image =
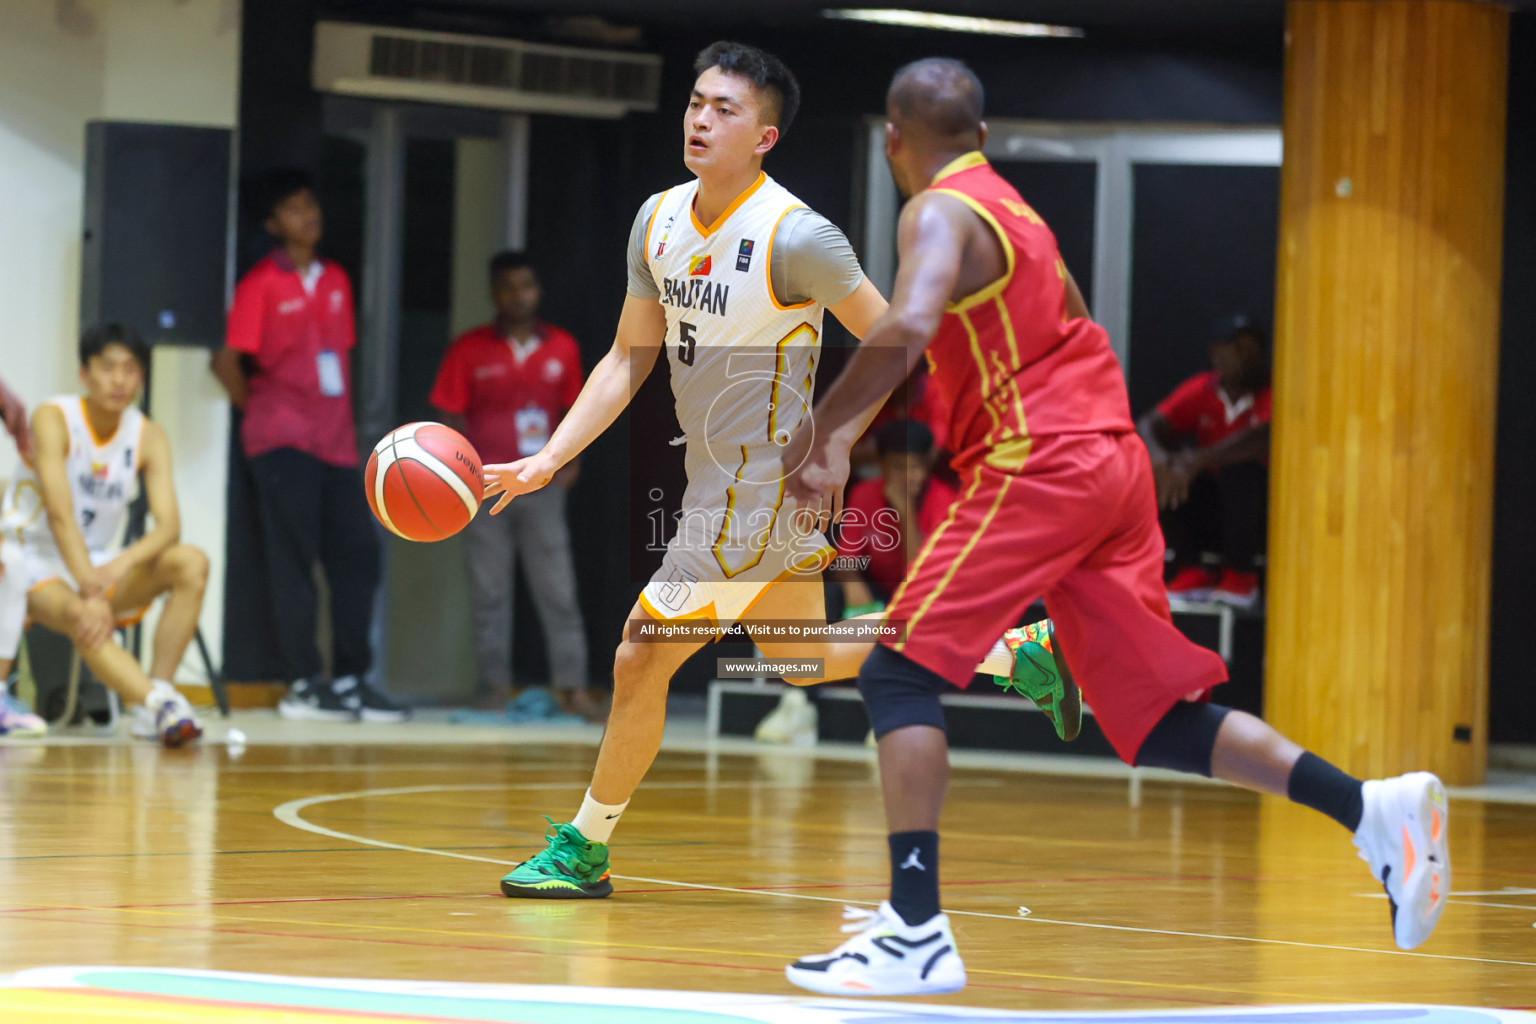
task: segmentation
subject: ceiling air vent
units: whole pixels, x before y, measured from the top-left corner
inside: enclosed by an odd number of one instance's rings
[[[656,109],[662,62],[659,56],[546,45],[468,35],[395,29],[339,22],[317,23],[312,82],[317,90],[354,96],[493,108],[514,111],[608,117]]]

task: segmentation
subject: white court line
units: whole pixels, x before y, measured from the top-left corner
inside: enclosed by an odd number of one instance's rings
[[[278,820],[293,827],[331,838],[387,849],[510,866],[519,862],[383,841],[334,830],[309,822],[299,813],[310,806],[353,799],[450,791],[485,791],[515,789],[547,789],[549,784],[524,784],[428,785],[326,794],[289,801],[274,808],[273,813]],[[979,912],[945,910],[952,915],[1103,930],[1362,953],[1467,962],[1536,967],[1533,962],[1325,944],[1267,938],[1139,927]],[[877,905],[877,901],[857,900],[770,890],[747,889],[655,878],[611,874],[614,879],[691,889],[842,904]],[[646,785],[646,789],[729,788],[806,788],[798,784],[718,783],[661,782]],[[820,784],[818,788],[841,784]]]
[[[1529,912],[1536,911],[1536,905],[1530,904],[1511,904],[1452,898],[1446,900],[1448,904],[1470,905],[1496,908],[1515,909]],[[1376,899],[1388,899],[1387,895],[1383,893],[1357,893],[1353,895],[1361,898]]]

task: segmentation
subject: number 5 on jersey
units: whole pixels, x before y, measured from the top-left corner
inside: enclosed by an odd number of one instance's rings
[[[679,321],[678,359],[682,364],[690,366],[694,365],[697,339],[695,333],[696,329],[694,325],[683,321]]]

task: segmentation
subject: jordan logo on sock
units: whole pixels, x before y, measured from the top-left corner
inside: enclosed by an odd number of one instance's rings
[[[926,871],[926,867],[921,862],[919,858],[919,848],[914,847],[900,867],[903,870],[910,868],[915,868],[921,871]]]

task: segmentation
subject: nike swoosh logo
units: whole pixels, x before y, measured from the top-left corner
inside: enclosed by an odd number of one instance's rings
[[[614,814],[605,816],[605,820],[612,820],[620,816],[622,812]]]

